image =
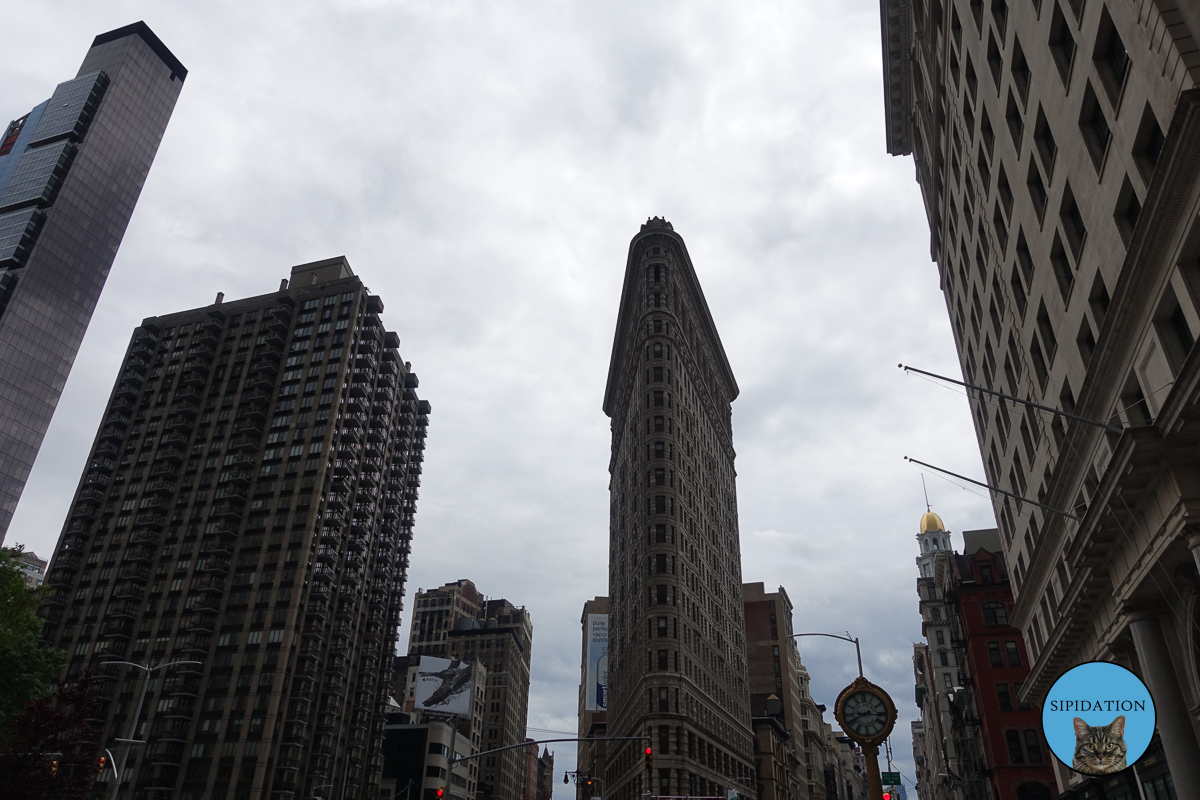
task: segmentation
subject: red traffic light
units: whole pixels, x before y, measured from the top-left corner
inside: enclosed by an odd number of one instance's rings
[[[439,799],[440,798],[444,797],[445,789],[444,787],[439,787],[436,791],[436,795]]]
[[[652,755],[652,748],[650,747],[646,747],[645,752],[646,755]]]
[[[98,774],[102,774],[104,771],[106,763],[106,757],[101,755],[98,759],[98,763],[97,768]]]
[[[891,793],[885,791],[882,795],[882,800],[891,800]]]

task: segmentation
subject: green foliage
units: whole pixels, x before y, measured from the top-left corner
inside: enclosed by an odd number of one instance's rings
[[[23,549],[19,546],[15,548],[0,547],[0,730],[24,710],[28,703],[46,695],[57,679],[64,662],[64,654],[56,649],[42,645],[40,639],[42,623],[36,612],[41,602],[41,590],[27,587],[25,573],[20,561]]]

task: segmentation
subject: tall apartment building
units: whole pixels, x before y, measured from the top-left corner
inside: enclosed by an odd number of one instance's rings
[[[516,607],[504,599],[485,599],[470,580],[459,580],[436,589],[418,591],[415,598],[408,651],[410,656],[427,654],[482,665],[487,671],[486,709],[480,751],[524,743],[527,723],[531,649],[533,630],[530,615],[524,607]],[[494,755],[482,756],[477,788],[482,796],[499,800],[521,800],[526,764],[523,749],[516,748]]]
[[[1108,658],[1137,671],[1156,697],[1163,745],[1179,796],[1200,796],[1200,753],[1194,719],[1185,710],[1200,704],[1200,679],[1189,633],[1200,620],[1200,609],[1179,590],[1177,575],[1196,581],[1200,539],[1189,509],[1198,495],[1194,460],[1187,456],[1200,437],[1190,417],[1200,394],[1200,234],[1200,60],[1200,6],[1175,0],[1034,0],[1017,3],[976,0],[881,0],[888,152],[913,155],[931,233],[931,247],[966,382],[1076,414],[1088,423],[971,391],[970,402],[989,483],[1017,497],[993,493],[994,507],[1016,600],[1011,620],[1022,631],[1033,662],[1020,699],[1038,703],[1061,672],[1083,661]],[[1080,778],[1064,770],[1058,773],[1059,789],[1067,789]]]
[[[68,673],[86,668],[111,677],[102,711],[103,743],[128,764],[122,779],[132,797],[226,798],[312,796],[317,786],[346,786],[347,796],[375,790],[381,767],[380,746],[403,596],[429,405],[416,397],[417,378],[398,354],[399,337],[382,326],[383,303],[354,276],[344,257],[294,267],[278,292],[145,319],[133,333],[46,580],[53,590],[42,607],[45,640],[69,653]],[[113,658],[144,663],[187,662],[160,670],[144,684],[142,671],[104,666]],[[117,737],[145,739],[150,744],[130,750]]]
[[[3,540],[188,71],[143,21],[96,36],[75,78],[58,85],[51,97],[8,125],[0,141],[0,543]]]
[[[742,584],[742,590],[747,641],[746,650],[752,724],[758,744],[756,751],[757,791],[760,800],[805,800],[809,797],[808,782],[804,776],[805,742],[800,720],[807,719],[812,705],[804,684],[808,674],[803,670],[792,626],[792,603],[782,585],[776,592],[767,593],[763,582]]]
[[[609,736],[652,736],[656,750],[650,775],[637,742],[619,742],[608,748],[605,794],[614,800],[633,800],[645,792],[656,795],[716,795],[738,786],[752,794],[754,769],[747,673],[730,404],[739,392],[683,240],[666,220],[654,218],[631,240],[603,408],[611,420],[610,501],[610,636],[608,727]]]

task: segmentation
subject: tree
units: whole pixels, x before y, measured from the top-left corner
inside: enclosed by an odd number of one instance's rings
[[[46,695],[60,674],[65,655],[56,649],[42,645],[40,639],[42,620],[35,614],[41,601],[42,590],[28,587],[25,581],[25,571],[21,566],[22,546],[12,548],[0,547],[0,731],[32,701]]]
[[[103,702],[97,690],[98,681],[88,672],[61,680],[50,695],[28,703],[25,709],[13,719],[0,740],[0,782],[5,800],[86,800],[98,775],[98,738],[101,729],[92,721]]]

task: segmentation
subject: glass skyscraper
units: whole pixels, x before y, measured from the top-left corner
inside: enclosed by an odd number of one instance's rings
[[[0,142],[0,543],[4,537],[188,71],[143,21],[96,36],[75,78],[60,84],[50,98],[7,126]]]

